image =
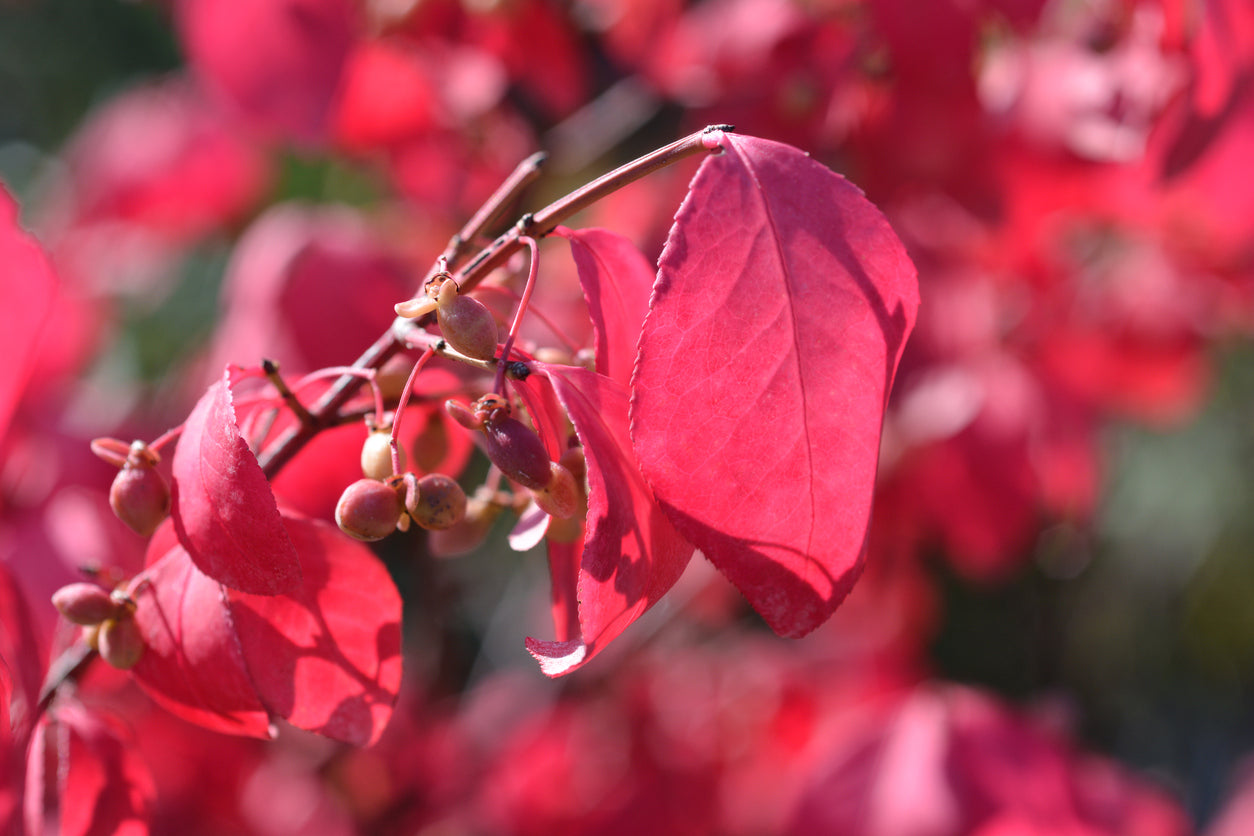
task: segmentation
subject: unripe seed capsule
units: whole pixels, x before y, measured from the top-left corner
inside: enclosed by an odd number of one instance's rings
[[[382,482],[371,479],[362,479],[348,485],[336,506],[336,521],[342,531],[358,540],[375,541],[384,538],[395,529],[403,510],[403,502],[394,488]]]
[[[455,281],[446,281],[440,289],[438,300],[437,317],[443,337],[457,351],[469,357],[482,360],[490,360],[495,357],[498,333],[495,319],[487,307],[472,297],[460,295]]]
[[[567,519],[574,515],[580,504],[580,491],[571,472],[559,463],[550,462],[551,475],[549,484],[544,488],[532,491],[536,504],[547,513],[557,519]]]
[[[134,667],[142,656],[144,649],[144,641],[133,616],[129,612],[118,617],[106,620],[100,625],[96,640],[97,646],[102,658],[113,667],[124,670]]]
[[[485,438],[485,451],[490,459],[506,477],[530,489],[542,489],[548,485],[551,477],[550,460],[542,442],[538,435],[528,427],[513,417],[503,416],[497,413],[483,427]]]
[[[109,592],[93,584],[87,583],[72,583],[57,590],[52,597],[52,604],[65,618],[73,623],[85,626],[98,624],[123,612],[125,608],[113,599]]]
[[[382,480],[393,475],[391,448],[391,434],[390,429],[378,429],[370,432],[362,447],[361,456],[361,466],[363,474],[367,479]],[[402,468],[406,465],[404,449],[398,447],[399,460]]]
[[[467,498],[461,486],[453,479],[443,474],[428,474],[417,480],[417,490],[411,492],[406,504],[406,509],[413,520],[420,526],[426,529],[439,530],[450,528],[464,518],[467,507]]]
[[[145,537],[150,536],[169,514],[171,500],[169,487],[163,475],[149,464],[132,465],[128,463],[115,477],[110,490],[110,504],[116,516],[135,532]]]

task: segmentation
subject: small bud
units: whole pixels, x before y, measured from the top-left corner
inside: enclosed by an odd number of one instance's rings
[[[360,461],[363,474],[367,479],[382,480],[393,475],[391,448],[391,433],[390,428],[382,428],[371,431],[363,444]],[[402,468],[406,465],[404,449],[398,447],[399,460]]]
[[[124,612],[124,607],[114,600],[108,591],[89,583],[72,583],[57,590],[52,597],[52,604],[65,618],[73,623],[85,626],[99,624],[107,619],[115,617]]]
[[[164,476],[151,465],[146,463],[134,464],[128,462],[117,474],[111,486],[109,500],[115,515],[140,536],[150,536],[169,514],[171,501],[170,490]]]
[[[363,541],[375,541],[384,538],[396,528],[403,510],[403,503],[396,489],[385,483],[371,479],[360,479],[346,488],[337,504],[335,516],[338,526],[348,535]]]
[[[443,338],[457,351],[469,357],[481,360],[491,360],[495,358],[498,334],[496,322],[490,311],[479,301],[469,296],[460,295],[455,282],[447,280],[439,291],[437,316]]]
[[[467,507],[467,499],[463,490],[455,480],[443,474],[427,474],[417,481],[416,489],[407,495],[406,508],[411,518],[420,526],[426,529],[440,530],[449,528],[461,521],[465,515]]]
[[[97,647],[102,658],[113,667],[124,670],[134,667],[142,656],[144,649],[144,641],[134,618],[129,612],[118,617],[109,619],[101,623],[96,639]]]
[[[464,428],[474,430],[482,429],[482,419],[474,412],[463,404],[453,399],[447,399],[444,405],[446,413]]]

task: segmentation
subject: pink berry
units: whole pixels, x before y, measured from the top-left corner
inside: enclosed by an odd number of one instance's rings
[[[550,460],[541,439],[535,432],[518,420],[500,412],[493,412],[484,424],[485,450],[488,457],[502,472],[506,477],[532,490],[547,487],[551,477]]]
[[[107,591],[93,584],[87,583],[72,583],[57,590],[52,597],[52,603],[65,618],[73,623],[85,626],[99,624],[107,619],[115,617],[123,611],[123,606],[113,599]]]
[[[102,658],[113,667],[124,670],[134,667],[142,656],[145,647],[143,637],[132,614],[126,611],[117,617],[106,620],[99,627],[96,637],[96,644]]]
[[[469,296],[460,295],[455,282],[448,281],[441,287],[438,300],[437,317],[443,337],[457,351],[469,357],[482,360],[492,360],[496,355],[498,332],[495,319],[489,310],[479,301]]]
[[[145,537],[151,535],[169,514],[171,501],[169,486],[163,475],[150,464],[127,464],[115,477],[110,490],[110,504],[116,516],[135,532]]]
[[[465,515],[467,507],[467,498],[461,486],[453,479],[443,474],[427,474],[416,481],[417,490],[411,493],[411,500],[406,503],[407,510],[414,522],[426,529],[440,530],[449,528],[461,521]]]
[[[359,540],[374,541],[384,538],[396,528],[403,510],[403,503],[397,491],[385,483],[371,479],[361,479],[348,486],[341,496],[336,508],[336,521],[343,532]]]

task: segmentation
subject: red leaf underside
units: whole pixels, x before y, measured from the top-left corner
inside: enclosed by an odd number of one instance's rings
[[[345,538],[335,527],[320,521],[291,517],[283,520],[305,568],[302,586],[287,596],[257,596],[229,590],[230,612],[251,677],[265,706],[295,726],[354,745],[367,745],[377,740],[391,715],[401,681],[401,598],[384,566],[365,545]]]
[[[269,737],[269,718],[247,673],[242,652],[229,619],[222,585],[200,572],[182,547],[176,546],[163,554],[150,550],[149,583],[135,594],[137,605],[135,616],[146,646],[132,674],[138,683],[155,701],[184,720],[219,732],[263,738]],[[154,545],[164,539],[159,532],[154,538]]]
[[[625,387],[629,385],[634,364],[638,337],[647,312],[655,271],[633,243],[617,233],[597,228],[574,230],[559,228],[558,232],[569,240],[579,279],[596,334],[596,370]]]
[[[578,636],[568,636],[566,641],[547,642],[528,639],[527,646],[545,673],[553,676],[570,672],[587,662],[666,593],[683,572],[694,549],[680,537],[658,507],[636,464],[628,432],[628,404],[625,390],[611,379],[580,368],[537,364],[532,365],[551,382],[558,399],[569,415],[585,451],[588,477],[588,511],[584,543],[574,588],[566,561],[560,562],[561,576],[555,571],[554,614],[559,636],[569,632],[573,618],[561,608],[577,607]],[[555,585],[565,577],[562,589]]]
[[[179,540],[202,572],[229,587],[254,594],[271,595],[294,590],[302,578],[299,557],[284,530],[273,493],[255,457],[240,434],[226,372],[223,379],[209,388],[188,417],[171,465],[174,478],[172,515]]]
[[[918,303],[914,267],[882,215],[847,181],[790,146],[750,137],[725,135],[724,152],[703,162],[677,215],[662,256],[633,380],[631,430],[641,468],[670,519],[738,588],[778,634],[799,637],[825,621],[847,593],[859,571],[869,519],[883,409]]]

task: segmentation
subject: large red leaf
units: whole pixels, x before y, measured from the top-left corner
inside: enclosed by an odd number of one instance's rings
[[[799,637],[823,622],[848,592],[860,568],[872,500],[882,415],[903,345],[913,325],[918,301],[915,268],[884,218],[856,187],[792,147],[752,137],[725,135],[722,153],[703,162],[677,215],[662,256],[632,384],[631,432],[640,467],[671,520],[738,588],[778,634]]]
[[[186,421],[171,467],[174,476],[172,514],[179,541],[202,572],[229,587],[254,594],[280,594],[294,589],[301,580],[300,560],[285,531],[270,485],[240,432],[235,415],[228,372],[203,395]]]
[[[0,183],[0,262],[5,272],[4,280],[0,282],[0,354],[4,359],[4,372],[0,374],[0,439],[4,436],[30,372],[38,335],[49,313],[57,287],[57,279],[42,249],[18,225],[16,204]]]
[[[647,312],[655,270],[631,241],[616,233],[597,228],[575,230],[559,227],[556,232],[569,240],[578,275],[596,334],[596,369],[625,387],[629,385],[635,361],[637,341]]]
[[[290,516],[283,521],[302,558],[305,576],[301,587],[285,596],[256,596],[229,591],[230,613],[253,681],[266,707],[296,726],[353,745],[367,745],[376,741],[390,718],[401,680],[401,597],[383,565],[366,546],[343,536],[333,525],[320,521]]]
[[[137,682],[156,702],[180,718],[215,731],[262,738],[269,737],[269,718],[249,677],[242,652],[229,619],[223,586],[199,571],[181,546],[164,549],[169,539],[164,528],[154,536],[147,575],[149,581],[136,592],[136,619],[145,643],[144,653],[132,671]]]
[[[34,834],[55,833],[65,836],[146,836],[155,794],[154,782],[148,769],[138,755],[133,742],[122,740],[123,731],[105,718],[87,711],[82,705],[63,699],[44,716],[36,729],[31,743],[25,804],[27,832]]]
[[[572,618],[557,611],[564,605],[577,607],[578,635],[556,643],[527,639],[527,647],[548,676],[564,674],[584,664],[655,603],[678,580],[693,553],[692,545],[679,536],[656,503],[637,467],[628,432],[628,403],[625,390],[610,378],[579,368],[533,363],[533,368],[549,379],[558,398],[569,415],[584,449],[587,464],[588,508],[585,538],[577,578],[568,569],[567,560],[554,565],[554,610],[559,636],[569,631]]]

